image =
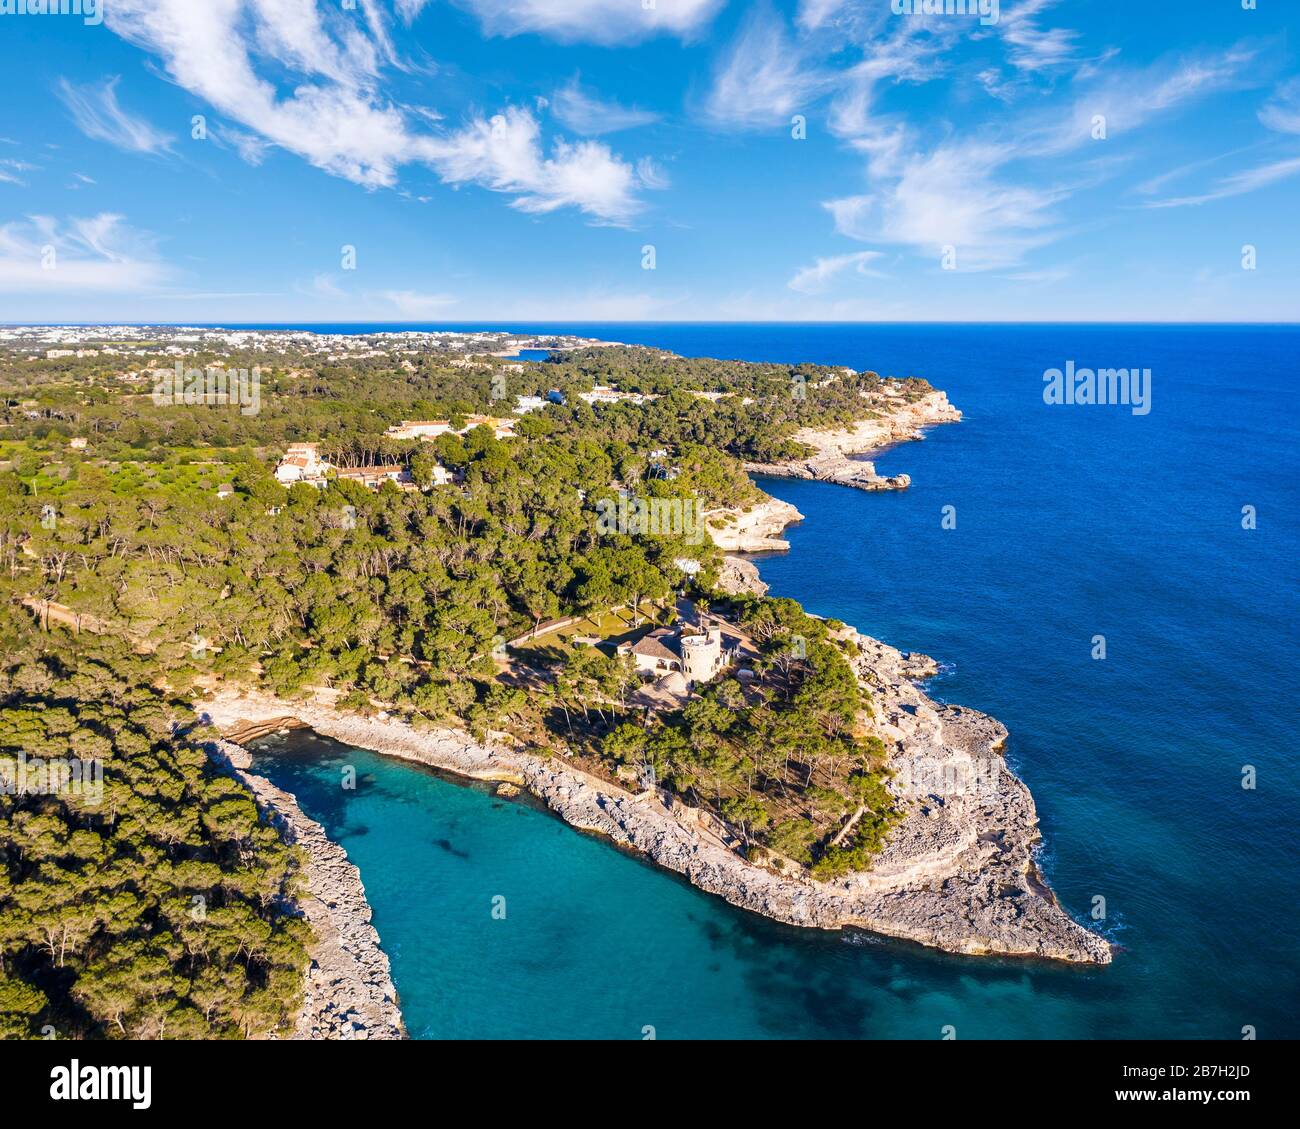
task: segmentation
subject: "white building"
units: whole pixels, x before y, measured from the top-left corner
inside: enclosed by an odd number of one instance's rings
[[[330,468],[330,464],[319,456],[319,445],[314,443],[296,443],[289,446],[284,457],[276,467],[275,476],[282,485],[288,486],[298,482],[307,482],[320,486],[324,485],[326,471]]]

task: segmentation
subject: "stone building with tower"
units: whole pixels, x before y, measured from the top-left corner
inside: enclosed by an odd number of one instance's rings
[[[655,680],[678,674],[689,685],[711,682],[731,661],[732,653],[724,648],[721,629],[715,626],[705,630],[664,628],[655,629],[633,642],[623,642],[617,649],[618,655],[631,655],[638,673]]]

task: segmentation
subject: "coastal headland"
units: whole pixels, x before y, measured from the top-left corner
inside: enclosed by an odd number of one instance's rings
[[[876,712],[871,724],[888,752],[891,789],[906,814],[870,870],[823,882],[746,858],[713,817],[656,788],[634,793],[554,756],[499,743],[481,743],[456,730],[415,730],[396,717],[365,717],[338,710],[325,701],[287,701],[263,693],[221,689],[197,707],[235,746],[286,725],[301,725],[339,741],[470,778],[526,788],[572,826],[606,836],[738,907],[793,925],[826,929],[856,928],[960,954],[1035,957],[1080,964],[1107,964],[1112,958],[1110,943],[1077,923],[1060,905],[1034,864],[1040,836],[1033,797],[1002,756],[1008,731],[996,720],[972,709],[933,702],[922,687],[938,666],[923,655],[907,654],[845,626],[836,636],[848,646],[857,678],[872,694]],[[852,467],[870,466],[847,457],[920,436],[924,427],[961,418],[941,392],[845,431],[805,437],[823,458],[841,458]],[[710,533],[728,553],[785,550],[782,530],[802,517],[794,507],[770,498],[742,512],[710,515]],[[752,562],[728,555],[722,585],[734,591],[764,591]],[[781,466],[792,477],[815,477],[861,488],[880,489],[857,480],[808,474],[788,464]],[[346,1011],[355,1005],[336,998],[325,1011]],[[373,999],[373,985],[362,975],[361,999]],[[278,798],[257,788],[260,798],[275,807]],[[334,995],[347,994],[344,977],[333,985]]]
[[[860,421],[848,427],[833,429],[801,429],[792,437],[813,452],[806,457],[779,463],[746,462],[745,469],[753,475],[823,481],[869,491],[906,489],[912,481],[908,475],[884,476],[877,473],[874,463],[856,456],[878,452],[897,443],[922,438],[924,429],[935,424],[961,421],[961,412],[949,403],[946,393],[937,389],[912,403],[884,404],[875,418]]]

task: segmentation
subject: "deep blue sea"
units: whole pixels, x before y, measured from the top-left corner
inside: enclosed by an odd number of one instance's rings
[[[378,756],[299,736],[259,765],[325,824],[361,869],[413,1036],[644,1037],[820,1037],[937,1039],[946,1024],[961,1038],[1220,1038],[1300,1036],[1300,771],[1294,738],[1300,653],[1300,330],[1294,327],[604,324],[509,328],[578,332],[697,355],[839,364],[925,378],[947,391],[966,418],[880,456],[881,471],[912,475],[910,491],[875,495],[817,483],[762,482],[807,516],[788,533],[793,551],[758,561],[774,592],[946,664],[931,693],[994,714],[1010,728],[1009,759],[1034,792],[1044,833],[1042,867],[1067,909],[1085,921],[1105,899],[1099,929],[1124,948],[1104,970],[951,956],[865,936],[800,932],[737,911],[536,809]],[[1137,417],[1124,406],[1045,405],[1044,370],[1076,365],[1152,369],[1152,411]],[[342,763],[362,771],[357,792],[339,790]],[[1243,506],[1254,506],[1257,528],[1243,529]],[[1105,659],[1092,658],[1096,635],[1105,636]],[[1253,766],[1256,788],[1242,788],[1244,766]],[[941,527],[947,506],[955,507],[956,528]]]

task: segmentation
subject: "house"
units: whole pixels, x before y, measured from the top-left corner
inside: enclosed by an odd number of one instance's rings
[[[371,466],[351,468],[338,468],[335,473],[338,479],[357,482],[371,489],[379,489],[387,482],[392,482],[405,491],[419,489],[411,480],[409,473],[405,467],[399,465]]]
[[[226,500],[234,496],[236,491],[232,482],[226,482],[219,485],[216,492],[217,499]]]
[[[615,403],[621,401],[628,401],[635,404],[642,404],[647,398],[644,394],[624,392],[609,386],[597,386],[589,392],[579,393],[579,398],[593,405],[599,403]]]
[[[623,642],[616,650],[620,656],[629,655],[633,658],[637,672],[655,680],[677,674],[689,684],[711,681],[731,661],[732,653],[724,649],[721,630],[715,626],[705,631],[691,631],[669,628],[655,629],[634,642]]]
[[[433,486],[446,486],[456,481],[456,476],[444,466],[440,463],[433,463],[433,474],[431,479]]]
[[[87,439],[83,437],[74,437],[69,440],[69,447],[73,450],[84,450],[87,446]]]
[[[297,482],[308,482],[319,487],[324,486],[326,470],[330,469],[330,464],[319,456],[319,445],[314,443],[294,443],[287,448],[285,456],[276,467],[275,476],[280,483],[287,486]]]

